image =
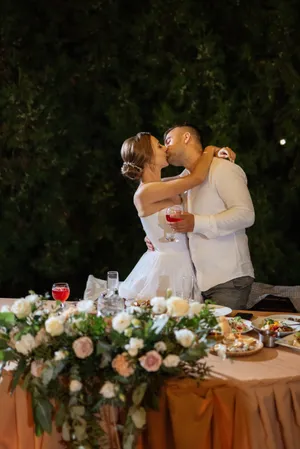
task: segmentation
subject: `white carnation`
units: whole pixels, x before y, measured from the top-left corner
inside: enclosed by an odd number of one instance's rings
[[[116,385],[109,381],[106,381],[100,390],[100,394],[106,398],[109,399],[114,398],[116,395],[117,389],[118,389]]]
[[[28,355],[36,346],[35,338],[30,334],[26,334],[21,337],[21,339],[15,342],[15,347],[17,351],[18,352],[24,355]]]
[[[54,359],[55,361],[59,361],[63,360],[67,357],[68,353],[68,352],[63,350],[59,350],[54,353]]]
[[[150,303],[152,307],[152,310],[154,314],[162,314],[166,312],[167,308],[167,303],[164,297],[155,297],[151,299]]]
[[[59,317],[54,316],[49,318],[45,321],[45,328],[48,333],[52,336],[57,336],[61,335],[64,331],[64,328],[63,319]]]
[[[189,309],[189,303],[185,300],[181,298],[177,297],[172,297],[167,300],[167,312],[170,316],[175,317],[181,317],[186,315]]]
[[[203,304],[201,304],[197,302],[192,302],[189,307],[189,313],[188,313],[190,317],[192,317],[199,314],[203,308]]]
[[[163,364],[168,368],[173,368],[177,367],[180,362],[180,360],[179,356],[171,354],[170,354],[163,360]]]
[[[82,383],[80,381],[76,380],[71,380],[69,387],[70,392],[74,393],[79,392],[82,388]]]
[[[125,329],[130,325],[132,318],[132,316],[125,312],[120,312],[114,317],[112,321],[112,325],[113,329],[120,333],[124,332]]]
[[[175,333],[176,339],[180,345],[186,348],[187,348],[191,346],[195,338],[195,334],[191,331],[187,329],[176,330]]]
[[[133,357],[137,355],[140,348],[141,350],[144,346],[144,342],[143,339],[135,338],[130,338],[129,343],[130,344],[125,345],[125,349],[128,351],[129,355]]]
[[[20,299],[15,301],[12,306],[11,309],[12,312],[16,315],[18,319],[22,319],[28,316],[31,312],[31,304],[23,298]]]
[[[87,313],[91,313],[95,311],[94,303],[93,300],[87,299],[83,300],[82,300],[77,303],[77,310],[80,312]]]
[[[131,417],[134,424],[136,428],[141,429],[143,428],[146,423],[146,412],[144,408],[143,407],[139,407],[134,411],[132,412]]]
[[[167,346],[166,345],[163,341],[158,341],[160,342],[155,343],[154,348],[155,346],[155,350],[161,353],[161,352],[165,352],[167,350]]]

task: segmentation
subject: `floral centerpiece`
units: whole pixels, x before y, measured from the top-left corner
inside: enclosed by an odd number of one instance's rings
[[[195,303],[189,304],[181,298],[172,297],[168,299],[161,297],[152,298],[150,308],[131,307],[113,317],[96,316],[93,300],[81,300],[77,306],[71,306],[65,310],[58,305],[50,307],[43,297],[31,292],[31,294],[14,302],[11,309],[5,308],[0,314],[0,358],[3,370],[14,363],[11,392],[19,385],[31,394],[36,436],[51,432],[53,421],[62,433],[62,438],[70,449],[98,449],[102,431],[99,425],[99,411],[105,404],[124,409],[126,417],[122,431],[123,447],[127,449],[133,448],[137,432],[146,425],[146,409],[157,407],[158,403],[159,388],[168,377],[184,375],[184,364],[197,365],[200,378],[209,372],[206,363],[198,361],[207,355],[208,347],[208,333],[218,323],[208,307]]]

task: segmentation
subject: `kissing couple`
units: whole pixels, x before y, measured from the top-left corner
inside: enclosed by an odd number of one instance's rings
[[[127,300],[140,299],[147,300],[157,296],[164,296],[169,287],[175,295],[182,291],[184,280],[195,278],[194,299],[211,299],[220,305],[228,306],[234,309],[246,309],[247,301],[254,278],[254,272],[250,256],[246,229],[253,225],[255,217],[253,205],[247,185],[247,178],[241,167],[234,163],[236,154],[228,147],[224,148],[209,146],[203,149],[199,129],[191,124],[175,125],[164,133],[164,145],[150,133],[141,132],[125,141],[121,149],[121,155],[123,160],[122,175],[139,183],[133,201],[145,232],[148,251],[143,255],[127,278],[120,286],[120,296]],[[184,167],[184,171],[177,177],[161,179],[161,170],[169,165]],[[166,219],[166,211],[171,209],[178,205],[182,210],[177,220],[168,223]],[[172,232],[176,234],[176,239],[172,238]]]

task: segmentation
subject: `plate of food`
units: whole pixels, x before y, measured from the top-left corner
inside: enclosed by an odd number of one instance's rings
[[[296,332],[292,334],[291,334],[280,339],[276,339],[276,344],[293,349],[300,351],[300,332]]]
[[[226,319],[228,320],[231,330],[231,332],[237,334],[244,334],[249,332],[254,329],[253,328],[252,322],[248,320],[243,319],[239,316],[231,317]]]
[[[295,324],[299,323],[299,328],[300,326],[300,315],[286,314],[273,314],[275,315],[270,315],[267,317],[275,320],[290,321],[291,321]]]
[[[240,336],[237,338],[235,334],[229,334],[211,348],[211,352],[219,355],[223,353],[227,356],[234,357],[240,357],[249,356],[255,354],[260,351],[263,347],[263,343],[252,337],[244,336]]]
[[[300,328],[300,324],[295,323],[295,321],[288,320],[284,315],[272,315],[267,317],[260,317],[256,319],[252,322],[253,327],[259,331],[265,331],[278,332],[281,336],[285,336],[293,333]]]

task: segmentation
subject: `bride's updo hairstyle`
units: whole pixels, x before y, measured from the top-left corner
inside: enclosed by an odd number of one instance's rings
[[[153,151],[151,143],[151,134],[146,132],[141,132],[132,137],[131,137],[124,141],[121,150],[121,156],[123,160],[123,165],[121,168],[121,173],[126,177],[132,180],[140,180],[142,176],[145,165],[150,164],[153,156]]]

